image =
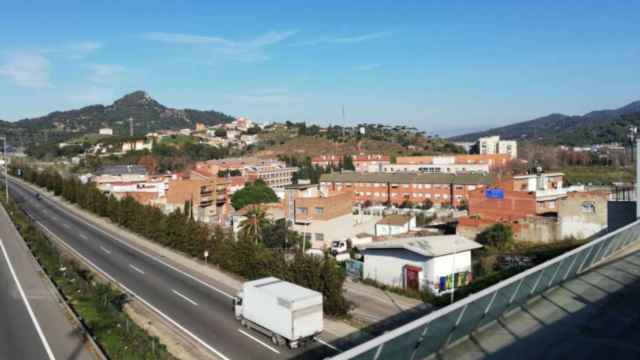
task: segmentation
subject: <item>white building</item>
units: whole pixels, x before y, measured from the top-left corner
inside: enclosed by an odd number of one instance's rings
[[[479,154],[509,154],[513,160],[514,159],[517,158],[517,142],[513,140],[501,140],[499,136],[490,136],[488,137],[482,137],[478,139],[478,148]]]
[[[427,289],[436,294],[440,294],[450,291],[454,284],[455,278],[455,288],[468,284],[472,277],[471,250],[483,247],[478,243],[458,235],[442,235],[422,237],[402,238],[368,244],[359,247],[363,251],[364,259],[363,277],[374,280],[385,285],[408,289],[421,290]]]
[[[111,128],[100,128],[98,134],[101,135],[113,136],[113,129]]]
[[[375,236],[390,236],[394,235],[405,234],[416,228],[416,220],[415,216],[398,214],[392,214],[385,217],[376,223],[375,230]]]

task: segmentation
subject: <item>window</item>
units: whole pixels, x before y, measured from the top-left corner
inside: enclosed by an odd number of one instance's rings
[[[322,207],[315,207],[315,214],[318,215],[322,215],[324,210]]]
[[[322,233],[316,233],[315,236],[315,240],[318,241],[324,241],[324,234]]]
[[[548,205],[548,206],[550,209],[554,209],[555,207],[555,201],[550,201]]]
[[[582,206],[582,212],[585,213],[594,213],[596,212],[596,208],[594,203],[589,201],[585,201],[587,202],[583,202],[581,208]]]
[[[304,233],[304,237],[305,241],[311,241],[312,239],[312,234],[310,233]]]
[[[305,207],[300,207],[296,208],[296,213],[298,214],[307,215],[308,211],[309,210]]]

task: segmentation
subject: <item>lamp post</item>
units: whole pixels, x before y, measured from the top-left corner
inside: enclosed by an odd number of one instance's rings
[[[7,204],[9,200],[8,181],[7,171],[8,167],[8,160],[6,148],[6,143],[7,141],[6,136],[0,136],[0,137],[3,141],[3,154],[4,160],[5,176],[5,195]]]

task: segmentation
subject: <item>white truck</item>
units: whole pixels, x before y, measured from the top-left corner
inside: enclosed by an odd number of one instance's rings
[[[241,322],[242,326],[254,329],[270,337],[273,343],[277,345],[287,344],[292,350],[314,339],[323,329],[323,298],[321,293],[297,285],[274,277],[268,277],[252,281],[245,282],[242,289],[233,302],[236,318]]]

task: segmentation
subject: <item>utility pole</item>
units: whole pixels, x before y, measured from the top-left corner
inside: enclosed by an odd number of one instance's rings
[[[636,218],[640,218],[640,139],[636,139],[635,143],[636,147],[635,152],[636,150],[636,181],[635,186],[636,194]]]

